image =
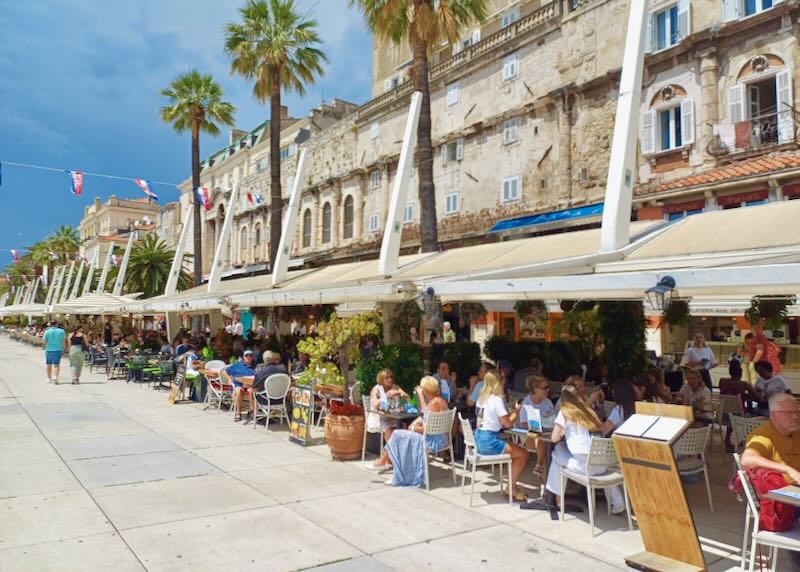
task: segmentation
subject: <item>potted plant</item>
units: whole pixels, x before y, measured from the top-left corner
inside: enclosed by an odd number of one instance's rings
[[[766,328],[773,330],[781,327],[788,315],[789,307],[794,304],[796,300],[796,296],[792,295],[765,298],[757,296],[751,299],[751,306],[745,312],[745,317],[752,326],[763,321]]]
[[[691,318],[689,304],[687,300],[672,300],[664,312],[664,316],[665,320],[669,326],[671,332],[675,326],[681,327],[688,326]]]
[[[361,455],[365,419],[363,410],[361,406],[353,403],[340,403],[332,400],[324,426],[325,438],[328,444],[333,458],[339,460],[351,460],[358,459]]]

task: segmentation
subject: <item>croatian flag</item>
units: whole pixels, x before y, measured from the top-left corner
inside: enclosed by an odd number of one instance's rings
[[[199,203],[203,206],[206,211],[211,211],[212,205],[210,198],[210,194],[208,189],[204,187],[199,187],[195,189],[196,193]]]
[[[133,179],[134,183],[141,188],[144,193],[150,198],[158,202],[158,197],[150,188],[150,184],[147,180],[139,179]]]
[[[110,257],[111,262],[114,267],[117,267],[119,264],[119,257],[116,255],[110,253],[109,255]]]
[[[72,193],[77,196],[82,195],[83,189],[83,173],[79,171],[64,171],[70,175],[70,189]]]
[[[12,258],[15,263],[19,262],[20,257],[19,256],[19,251],[15,249],[11,249],[10,251]]]
[[[246,194],[246,196],[247,200],[250,205],[254,205],[254,197],[252,192],[248,191]]]
[[[255,202],[258,206],[259,205],[263,203],[263,199],[261,194],[256,194],[255,197]]]

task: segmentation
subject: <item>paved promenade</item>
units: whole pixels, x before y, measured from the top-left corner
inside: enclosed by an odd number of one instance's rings
[[[627,531],[625,517],[607,517],[602,504],[598,524],[603,533],[592,539],[585,515],[570,515],[565,522],[554,522],[544,513],[508,506],[489,477],[477,485],[474,509],[444,469],[434,469],[431,492],[385,487],[385,478],[363,469],[360,463],[332,462],[325,445],[305,448],[289,443],[284,429],[270,431],[234,424],[228,414],[206,411],[194,404],[167,405],[166,394],[86,372],[81,386],[45,384],[43,352],[0,337],[0,466],[0,571],[27,571],[296,570],[316,567],[328,571],[375,570],[556,570],[577,569],[598,572],[624,568],[623,556],[643,549],[638,531]],[[734,569],[739,561],[729,557],[741,540],[741,507],[725,508],[722,475],[715,484],[716,516],[725,526],[697,524],[714,532],[704,546],[713,570]],[[702,505],[706,491],[695,486],[693,506]]]

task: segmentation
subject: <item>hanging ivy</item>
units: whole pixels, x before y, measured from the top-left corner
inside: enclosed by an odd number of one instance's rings
[[[399,304],[396,312],[390,320],[390,327],[392,334],[396,336],[403,342],[407,342],[411,341],[410,329],[413,327],[420,328],[423,312],[419,307],[415,300],[408,300]]]
[[[621,378],[630,378],[640,373],[647,363],[645,341],[645,318],[642,302],[620,301],[613,302],[600,302],[598,306],[598,314],[600,321],[600,331],[603,342],[603,349],[601,358],[609,383]]]
[[[547,314],[547,308],[545,303],[540,300],[520,300],[514,303],[514,309],[518,317],[522,320],[526,319],[535,321]]]
[[[459,312],[460,316],[470,323],[487,315],[487,310],[482,303],[475,302],[459,303]]]
[[[763,321],[765,326],[769,329],[779,329],[783,324],[788,315],[789,307],[793,305],[796,301],[796,295],[787,295],[772,297],[755,297],[751,299],[751,305],[745,312],[745,317],[752,326]]]
[[[663,315],[672,332],[674,327],[681,327],[688,326],[691,318],[689,304],[687,300],[673,299],[666,309]]]

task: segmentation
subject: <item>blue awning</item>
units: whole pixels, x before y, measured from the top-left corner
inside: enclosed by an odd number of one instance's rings
[[[545,213],[520,217],[497,222],[489,231],[490,233],[521,229],[527,227],[548,223],[560,222],[593,216],[601,215],[603,211],[603,203],[598,204],[589,205]]]

